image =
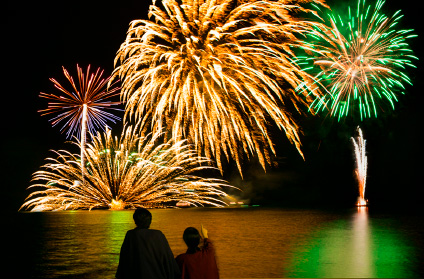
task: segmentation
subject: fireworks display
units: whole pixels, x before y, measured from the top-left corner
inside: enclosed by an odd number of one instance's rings
[[[296,147],[302,156],[299,129],[291,112],[300,112],[314,99],[298,95],[293,89],[300,85],[315,86],[309,75],[300,69],[293,61],[294,54],[289,46],[300,47],[304,43],[295,37],[316,30],[313,26],[321,25],[314,21],[300,19],[300,15],[315,15],[315,11],[299,5],[312,2],[323,6],[322,0],[292,1],[181,0],[162,0],[163,9],[154,4],[150,6],[149,15],[150,20],[135,20],[130,25],[125,42],[121,46],[115,59],[116,67],[114,75],[122,80],[122,92],[126,105],[126,116],[141,119],[144,127],[157,131],[167,128],[174,140],[185,138],[195,145],[198,152],[216,160],[218,167],[222,171],[222,158],[234,159],[241,173],[241,158],[256,155],[264,169],[271,159],[270,155],[275,152],[269,130],[270,125],[276,125]]]
[[[394,103],[398,101],[398,94],[405,94],[405,84],[413,85],[406,72],[407,67],[414,67],[413,60],[419,59],[413,55],[408,43],[409,39],[415,36],[412,29],[398,29],[400,20],[402,16],[399,10],[390,17],[380,12],[385,0],[378,0],[374,6],[366,5],[364,0],[358,0],[356,11],[348,9],[348,18],[336,13],[328,14],[329,22],[328,27],[317,30],[321,35],[311,39],[311,43],[305,49],[309,56],[297,57],[305,70],[315,75],[317,82],[327,88],[327,94],[315,99],[310,108],[315,111],[330,110],[332,116],[337,116],[339,120],[350,113],[355,114],[359,113],[361,120],[365,118],[376,117],[380,111],[386,111],[388,107],[394,110]]]
[[[105,109],[114,109],[110,107],[121,103],[107,100],[120,94],[119,87],[114,87],[116,82],[112,83],[108,91],[106,87],[111,77],[103,78],[103,72],[98,68],[96,72],[90,74],[90,66],[88,66],[85,75],[81,68],[77,65],[78,77],[78,84],[75,83],[73,78],[65,68],[62,69],[65,76],[70,83],[70,87],[67,89],[56,80],[52,78],[50,79],[61,94],[40,93],[40,97],[50,100],[47,109],[39,110],[42,115],[56,115],[51,120],[53,127],[64,122],[61,131],[67,130],[66,134],[69,139],[76,134],[78,138],[82,137],[84,126],[91,134],[95,134],[98,129],[104,130],[107,125],[107,121],[114,122],[121,119],[110,112],[105,111]]]
[[[365,206],[367,203],[365,199],[366,175],[367,177],[367,157],[365,153],[366,145],[366,140],[364,140],[362,131],[359,127],[357,128],[358,136],[356,139],[352,137],[351,139],[353,144],[355,156],[356,166],[355,173],[358,183],[359,191],[359,195],[357,205],[360,206]]]
[[[179,205],[198,206],[206,205],[219,206],[227,205],[222,198],[228,197],[224,189],[231,186],[224,180],[199,176],[219,170],[223,174],[225,162],[234,161],[242,177],[242,161],[256,156],[264,170],[276,153],[272,132],[277,128],[282,131],[302,156],[300,136],[302,131],[296,122],[296,115],[308,110],[313,113],[330,110],[331,115],[340,119],[350,114],[360,114],[361,119],[375,117],[387,108],[394,109],[398,96],[405,93],[407,84],[413,85],[406,72],[417,58],[409,47],[409,39],[415,37],[412,29],[399,29],[401,11],[387,17],[382,11],[385,0],[377,0],[376,5],[367,5],[364,0],[358,0],[356,9],[348,9],[347,17],[331,12],[323,21],[318,10],[329,7],[321,0],[163,0],[157,6],[155,0],[150,6],[147,20],[134,20],[130,24],[125,41],[121,45],[115,57],[115,69],[112,76],[104,78],[101,68],[92,73],[89,65],[85,73],[77,64],[77,82],[63,66],[63,72],[69,83],[67,88],[54,79],[50,79],[59,93],[40,93],[40,97],[49,100],[47,108],[39,111],[43,115],[51,116],[52,126],[60,125],[67,138],[76,137],[74,144],[81,149],[80,155],[64,150],[55,151],[56,157],[50,158],[33,176],[30,193],[20,210],[40,211],[106,208],[116,210],[140,207],[174,207]],[[359,187],[358,206],[366,206],[365,195],[367,160],[362,132],[358,126],[358,138],[351,138],[355,150],[356,168],[355,172]],[[112,99],[119,96],[125,104],[124,128],[120,137],[113,137],[106,122],[115,122],[121,119],[112,113],[121,102]],[[86,143],[87,134],[91,136],[92,142]],[[134,127],[128,124],[133,120],[138,124]],[[122,90],[116,84],[122,80]]]
[[[114,122],[121,119],[111,113],[104,111],[112,106],[120,104],[120,102],[113,102],[106,99],[120,95],[119,87],[114,87],[116,82],[110,84],[110,90],[106,90],[110,77],[102,79],[103,73],[99,67],[96,72],[90,75],[90,64],[87,68],[86,74],[84,74],[81,68],[77,65],[78,79],[78,87],[69,73],[63,66],[63,71],[65,76],[71,85],[70,91],[57,82],[54,78],[49,79],[54,83],[54,86],[64,94],[57,95],[40,92],[40,97],[49,99],[48,108],[43,110],[39,110],[43,115],[58,114],[50,120],[53,126],[65,121],[65,123],[61,130],[67,130],[67,137],[69,138],[76,133],[80,140],[81,152],[81,171],[84,166],[84,151],[87,133],[87,129],[91,134],[95,134],[97,128],[104,130],[107,126],[106,120]]]
[[[86,164],[83,177],[79,164],[80,156],[63,150],[56,152],[57,158],[47,158],[49,162],[42,166],[41,170],[34,173],[33,178],[34,183],[28,189],[36,189],[27,198],[20,210],[42,211],[103,208],[118,209],[141,207],[152,207],[175,206],[178,201],[195,206],[206,204],[221,206],[226,204],[219,198],[227,195],[220,189],[225,186],[230,187],[226,181],[218,179],[207,179],[196,176],[196,172],[213,168],[209,166],[210,160],[203,157],[199,158],[196,153],[184,140],[174,143],[170,141],[161,144],[157,143],[161,135],[157,134],[146,137],[139,137],[132,127],[127,127],[122,133],[121,138],[113,137],[110,130],[96,135],[85,150]]]

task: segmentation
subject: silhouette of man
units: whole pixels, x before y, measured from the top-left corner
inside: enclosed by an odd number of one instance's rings
[[[167,240],[163,233],[159,230],[149,229],[151,223],[152,217],[151,213],[147,209],[139,208],[134,211],[133,218],[137,227],[127,232],[121,248],[118,268],[116,274],[117,279],[135,278],[140,279],[144,278],[151,279],[173,279],[179,276],[179,270]]]

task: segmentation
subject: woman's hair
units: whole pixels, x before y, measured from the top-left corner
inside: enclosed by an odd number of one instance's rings
[[[137,208],[134,213],[133,216],[134,221],[137,226],[138,227],[144,229],[148,229],[150,226],[152,220],[152,216],[150,212],[147,209],[143,208]]]
[[[200,241],[200,235],[197,229],[193,227],[190,227],[186,228],[183,234],[183,238],[185,242],[189,249],[194,249],[199,245]]]

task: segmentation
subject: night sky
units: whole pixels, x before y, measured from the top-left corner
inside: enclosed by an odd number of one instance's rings
[[[423,184],[422,106],[423,71],[422,62],[423,30],[421,9],[413,5],[413,0],[399,1],[388,0],[384,7],[391,12],[401,8],[405,16],[401,22],[403,28],[413,28],[420,37],[410,40],[411,47],[421,60],[415,63],[418,69],[408,69],[415,86],[407,88],[407,94],[400,96],[395,111],[387,111],[382,117],[361,122],[350,117],[341,122],[325,116],[298,117],[298,122],[303,130],[302,142],[305,162],[280,131],[275,133],[278,167],[269,168],[265,174],[254,159],[244,164],[244,180],[241,180],[234,163],[230,162],[226,168],[225,177],[233,184],[243,189],[240,198],[250,202],[265,205],[296,206],[300,207],[329,205],[350,207],[356,202],[357,190],[353,174],[354,168],[353,152],[350,139],[359,123],[366,139],[369,164],[366,194],[372,205],[380,208],[395,204],[398,209],[419,210],[422,198],[419,194]],[[89,63],[93,68],[102,67],[108,75],[112,72],[115,53],[125,38],[128,25],[134,19],[146,18],[149,0],[134,1],[124,0],[114,2],[94,0],[66,1],[26,1],[8,1],[6,15],[6,36],[3,40],[3,57],[7,60],[3,63],[2,118],[2,190],[5,195],[6,209],[16,211],[29,193],[26,189],[30,184],[31,175],[43,164],[45,158],[51,155],[49,151],[67,147],[66,139],[58,127],[51,127],[48,116],[41,117],[37,110],[46,108],[47,102],[38,97],[39,92],[56,92],[48,78],[63,80],[62,65],[75,75],[77,63],[85,69]],[[120,133],[121,125],[113,126]]]

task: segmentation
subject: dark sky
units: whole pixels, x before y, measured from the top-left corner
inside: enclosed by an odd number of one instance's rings
[[[75,1],[8,1],[7,12],[6,35],[3,40],[3,85],[2,118],[3,122],[2,137],[3,158],[2,163],[2,187],[8,209],[17,210],[29,192],[24,189],[30,185],[31,174],[40,168],[50,149],[56,150],[65,147],[65,135],[61,134],[58,127],[52,128],[47,117],[41,117],[37,110],[44,108],[47,103],[38,97],[39,92],[54,92],[49,77],[63,78],[62,66],[74,73],[77,63],[84,68],[89,64],[105,69],[108,74],[112,73],[115,54],[125,37],[130,20],[146,18],[149,0],[132,1],[128,0],[114,1],[87,0]],[[279,167],[263,172],[254,161],[245,164],[245,179],[241,181],[234,167],[229,166],[225,178],[245,191],[240,195],[254,203],[307,206],[321,204],[350,205],[355,201],[357,192],[353,175],[353,153],[349,139],[354,134],[356,125],[361,125],[368,143],[369,173],[367,196],[374,205],[386,205],[395,202],[398,206],[415,209],[421,201],[419,191],[422,186],[423,157],[422,140],[422,78],[422,61],[418,61],[416,70],[409,70],[415,86],[407,88],[407,94],[400,97],[394,112],[389,111],[381,118],[360,123],[350,118],[340,123],[325,116],[319,117],[298,118],[304,132],[302,137],[305,162],[301,159],[293,146],[289,145],[283,136],[275,135],[280,140],[277,145]],[[420,9],[412,4],[413,0],[399,1],[388,0],[385,6],[386,10],[395,11],[401,8],[405,16],[401,23],[404,28],[414,28],[419,37],[412,41],[411,47],[420,58],[422,52],[422,29]]]

